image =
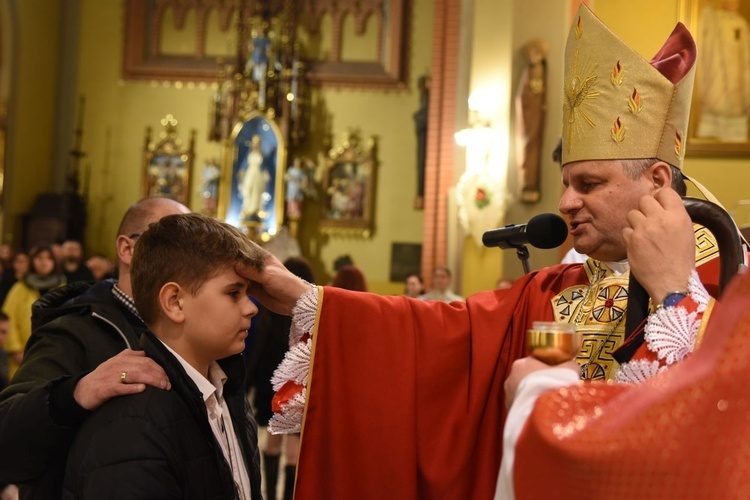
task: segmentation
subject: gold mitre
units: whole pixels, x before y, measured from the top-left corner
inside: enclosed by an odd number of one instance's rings
[[[647,61],[629,47],[597,18],[585,4],[580,4],[567,40],[566,55],[562,164],[583,160],[636,159],[657,158],[681,169],[685,151],[685,144],[695,72],[696,50],[695,42],[685,26],[680,22],[652,61]]]

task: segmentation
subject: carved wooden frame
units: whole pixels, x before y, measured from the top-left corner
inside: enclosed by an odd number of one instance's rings
[[[370,237],[374,228],[375,203],[377,179],[377,147],[375,138],[370,139],[365,149],[361,146],[358,130],[348,133],[342,145],[329,151],[324,173],[321,209],[321,217],[319,225],[321,232],[334,235]],[[341,194],[345,202],[340,209],[336,199],[337,194]]]
[[[333,48],[328,61],[310,61],[307,76],[312,84],[324,86],[395,89],[405,88],[407,83],[412,0],[298,0],[298,9],[308,13],[308,31],[318,33],[323,15],[331,16],[333,30]],[[207,56],[205,52],[206,23],[212,10],[217,10],[221,31],[229,34],[233,28],[231,22],[233,13],[240,8],[240,0],[126,0],[122,75],[124,79],[140,80],[193,81],[216,81],[220,69],[216,57]],[[354,17],[357,34],[361,34],[370,15],[378,16],[378,61],[341,61],[342,24],[347,14]],[[167,8],[174,11],[176,28],[183,26],[187,15],[192,8],[196,13],[196,28],[195,51],[189,55],[159,55],[159,29]],[[277,12],[284,1],[272,0],[270,12]],[[249,0],[250,13],[259,4],[258,0]]]
[[[169,198],[189,206],[191,190],[191,174],[194,157],[196,131],[191,129],[189,144],[185,147],[177,136],[176,129],[177,122],[171,114],[161,121],[164,128],[158,141],[154,143],[151,139],[152,130],[150,126],[146,128],[143,155],[143,184],[144,196],[156,196]],[[173,191],[175,185],[174,180],[181,189],[177,192]]]
[[[332,44],[332,52],[328,61],[312,61],[307,77],[312,84],[348,87],[373,88],[405,88],[408,77],[408,57],[410,45],[410,34],[412,2],[408,0],[305,0],[305,7],[310,22],[307,27],[313,35],[318,32],[323,15],[327,14],[331,17],[333,29]],[[377,62],[363,61],[341,61],[342,26],[344,19],[348,14],[354,17],[356,34],[363,34],[368,16],[375,15],[379,25]]]

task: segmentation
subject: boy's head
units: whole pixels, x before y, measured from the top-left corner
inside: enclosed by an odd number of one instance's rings
[[[134,299],[137,310],[147,325],[152,326],[158,319],[163,309],[159,296],[163,287],[169,283],[175,283],[187,294],[196,296],[207,281],[229,270],[233,272],[236,265],[241,263],[261,267],[266,253],[238,231],[235,227],[201,214],[190,213],[166,216],[154,223],[138,238],[131,264],[131,276]]]

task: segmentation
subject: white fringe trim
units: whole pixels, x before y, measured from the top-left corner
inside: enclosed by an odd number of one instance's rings
[[[695,303],[698,304],[697,313],[703,313],[706,309],[711,297],[701,282],[697,273],[694,269],[689,277],[688,290],[690,296]]]
[[[311,284],[311,288],[300,297],[292,310],[292,323],[290,331],[290,348],[275,371],[271,379],[272,388],[277,391],[290,381],[302,386],[301,391],[290,400],[281,406],[281,412],[273,414],[269,422],[268,429],[271,434],[285,434],[301,432],[302,423],[306,398],[307,383],[309,375],[312,352],[312,333],[315,325],[318,303],[318,288]],[[301,342],[301,338],[306,334],[310,336],[306,342]]]
[[[289,343],[290,347],[299,342],[302,337],[306,334],[312,335],[313,328],[314,328],[317,311],[318,301],[318,287],[311,284],[311,288],[300,297],[292,310],[292,321],[289,338]]]

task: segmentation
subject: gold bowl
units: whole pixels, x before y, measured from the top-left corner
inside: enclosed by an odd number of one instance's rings
[[[556,365],[575,358],[581,349],[582,337],[581,333],[576,331],[575,324],[550,322],[534,322],[532,329],[528,330],[526,336],[527,346],[532,356],[550,365]]]

